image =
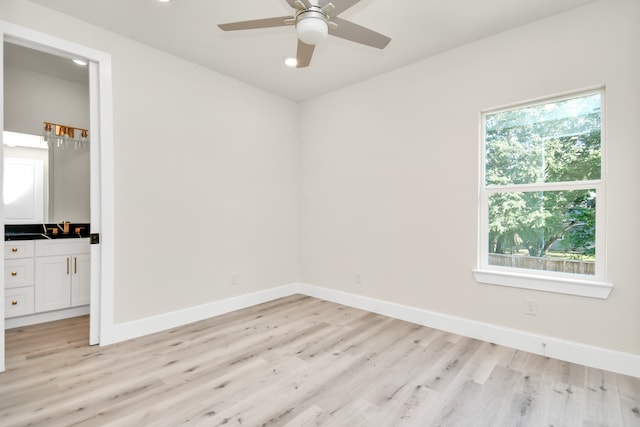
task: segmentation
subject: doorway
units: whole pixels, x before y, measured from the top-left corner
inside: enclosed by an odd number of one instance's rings
[[[112,342],[113,316],[113,266],[114,262],[113,245],[114,214],[113,209],[113,157],[111,59],[109,55],[65,40],[9,23],[0,21],[3,42],[0,48],[0,59],[4,60],[4,42],[22,46],[68,59],[81,58],[88,62],[89,70],[89,120],[92,133],[90,156],[90,202],[92,241],[91,250],[91,271],[90,275],[91,289],[90,314],[90,344],[108,344]],[[0,372],[5,370],[4,304],[0,310]],[[0,202],[0,225],[4,230],[4,204]],[[0,93],[4,102],[4,77],[0,81]],[[4,277],[4,263],[0,263],[0,277]],[[0,128],[4,129],[4,113],[0,117]],[[2,151],[0,149],[0,164],[5,163]],[[4,282],[1,288],[4,296]],[[4,174],[0,173],[0,183]]]

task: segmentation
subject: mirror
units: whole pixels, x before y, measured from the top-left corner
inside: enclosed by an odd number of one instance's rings
[[[68,145],[48,144],[42,138],[45,121],[81,129],[89,129],[89,84],[88,67],[76,65],[69,59],[4,42],[4,82],[5,86],[4,107],[4,175],[5,223],[10,224],[41,223],[56,223],[65,220],[80,223],[90,223],[90,170],[89,143],[77,149],[72,140]]]

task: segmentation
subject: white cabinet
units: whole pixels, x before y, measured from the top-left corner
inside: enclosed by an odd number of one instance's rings
[[[71,285],[71,306],[78,306],[90,304],[90,254],[78,254],[73,257],[73,270]]]
[[[34,286],[29,286],[27,287],[5,289],[4,299],[5,297],[5,317],[8,318],[26,315],[34,313]]]
[[[71,306],[71,264],[69,256],[49,256],[45,257],[37,257],[35,263],[36,274],[35,297],[35,308],[36,312],[40,312],[68,308]]]
[[[22,259],[11,259],[5,260],[5,289],[14,288],[34,285],[34,258],[24,258]]]
[[[11,259],[28,258],[32,258],[34,255],[35,241],[31,240],[25,240],[21,241],[9,241],[5,242],[5,260]]]
[[[4,294],[5,316],[7,318],[25,315],[34,313],[34,241],[13,241],[11,242],[5,242],[5,261]]]
[[[73,239],[11,241],[5,242],[5,282],[5,317],[7,318],[90,305],[90,247],[88,238]]]
[[[88,239],[67,239],[63,240],[39,240],[35,242],[35,312],[41,312],[61,309],[89,304],[90,278],[90,260]]]

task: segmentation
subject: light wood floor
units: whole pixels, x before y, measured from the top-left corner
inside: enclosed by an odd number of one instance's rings
[[[303,296],[293,296],[168,331],[106,347],[88,347],[88,319],[83,317],[6,331],[7,372],[0,374],[0,425],[89,426],[179,426],[183,425],[306,426],[522,426],[551,427],[640,426],[640,379],[620,375],[526,353]]]

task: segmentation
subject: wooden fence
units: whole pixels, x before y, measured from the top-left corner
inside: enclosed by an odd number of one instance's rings
[[[489,253],[489,264],[492,265],[539,270],[554,271],[570,273],[595,275],[595,262],[591,261],[586,261],[546,258],[525,256],[497,254]]]

